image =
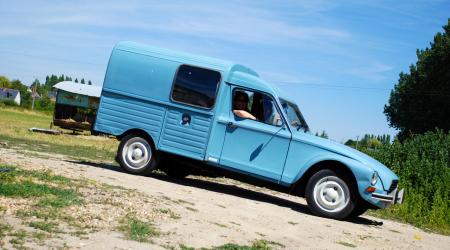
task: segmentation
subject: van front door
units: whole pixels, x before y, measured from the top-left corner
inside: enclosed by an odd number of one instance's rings
[[[291,134],[289,130],[282,121],[279,110],[276,103],[272,97],[266,94],[234,87],[232,94],[232,106],[225,135],[224,143],[220,159],[220,165],[228,167],[240,172],[258,176],[276,182],[280,180],[288,150],[291,138]]]

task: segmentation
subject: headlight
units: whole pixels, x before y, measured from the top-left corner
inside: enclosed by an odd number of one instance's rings
[[[378,173],[375,171],[372,175],[371,180],[370,182],[373,187],[377,182],[378,180]]]

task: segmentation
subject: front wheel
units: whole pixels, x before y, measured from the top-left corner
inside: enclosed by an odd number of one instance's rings
[[[352,187],[348,178],[344,175],[339,175],[332,170],[328,169],[317,171],[309,180],[306,187],[305,194],[309,209],[316,215],[336,219],[343,219],[349,216],[355,208],[356,200],[356,192]]]
[[[147,175],[151,173],[151,171],[155,169],[156,165],[156,153],[154,149],[147,139],[137,135],[130,134],[124,137],[120,142],[117,154],[117,159],[122,168],[123,168],[128,172],[133,174],[142,175]]]

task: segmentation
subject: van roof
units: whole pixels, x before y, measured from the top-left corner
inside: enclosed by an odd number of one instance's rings
[[[225,60],[202,56],[156,47],[133,42],[127,41],[116,43],[115,50],[122,50],[165,59],[184,62],[184,63],[212,69],[220,71],[227,75],[225,81],[231,83],[265,91],[279,93],[279,91],[270,84],[260,78],[257,72],[246,66]]]

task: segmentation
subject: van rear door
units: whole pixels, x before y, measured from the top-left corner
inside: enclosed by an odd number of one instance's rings
[[[161,137],[159,143],[159,149],[165,151],[181,155],[200,160],[204,159],[213,119],[213,114],[212,110],[216,100],[217,90],[222,77],[219,71],[187,65],[181,65],[177,71],[172,89],[170,98],[174,105],[168,105]]]

